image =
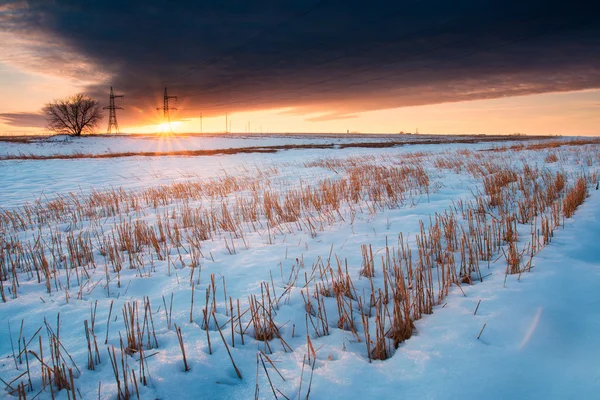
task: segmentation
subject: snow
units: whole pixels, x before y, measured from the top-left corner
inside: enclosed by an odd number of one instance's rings
[[[340,145],[354,143],[410,143],[445,140],[452,142],[461,139],[473,139],[482,137],[474,136],[406,135],[384,134],[350,134],[346,135],[332,134],[313,135],[309,134],[254,134],[250,135],[232,134],[176,134],[174,135],[98,135],[75,137],[64,135],[58,135],[34,139],[30,138],[28,142],[10,141],[2,142],[0,148],[0,156],[21,155],[43,156],[61,154],[107,154],[137,152],[165,152],[187,150],[216,150],[255,147],[317,145]]]
[[[46,319],[54,330],[60,312],[61,341],[81,371],[74,381],[84,398],[97,398],[101,380],[100,399],[115,399],[118,391],[104,341],[111,301],[113,305],[108,343],[118,349],[120,332],[125,335],[122,312],[124,304],[150,297],[159,348],[143,350],[153,356],[148,359],[149,386],[139,385],[141,398],[253,398],[258,382],[260,399],[274,397],[262,364],[257,372],[257,351],[262,350],[270,357],[285,380],[265,361],[273,386],[292,399],[310,388],[310,399],[400,397],[424,399],[465,398],[593,398],[600,389],[600,338],[597,334],[600,323],[600,252],[596,244],[600,238],[600,197],[595,189],[564,227],[556,230],[551,243],[534,256],[531,272],[505,276],[506,262],[500,253],[489,265],[481,263],[484,281],[454,287],[434,312],[415,322],[416,331],[388,360],[369,362],[364,340],[357,342],[351,333],[337,328],[335,299],[325,298],[330,335],[317,338],[312,327],[308,331],[317,354],[312,381],[310,364],[303,361],[307,353],[306,309],[301,292],[305,277],[319,260],[348,260],[349,271],[358,292],[369,293],[369,280],[360,276],[362,244],[369,244],[380,255],[387,242],[396,247],[400,232],[414,249],[420,221],[450,209],[458,200],[470,201],[482,184],[465,171],[458,173],[434,167],[434,160],[464,148],[475,151],[512,143],[416,145],[393,148],[365,148],[288,150],[270,154],[253,153],[204,157],[140,157],[64,160],[0,160],[0,207],[11,211],[39,199],[41,203],[70,194],[83,199],[95,190],[118,188],[134,193],[179,182],[209,182],[229,176],[248,182],[266,172],[269,190],[278,192],[342,178],[345,172],[306,165],[312,161],[374,156],[378,165],[397,165],[417,153],[429,176],[431,193],[415,195],[404,205],[368,212],[366,200],[350,224],[348,207],[342,207],[340,216],[324,224],[315,237],[286,223],[276,232],[246,230],[244,241],[224,233],[202,243],[201,270],[195,272],[193,323],[189,319],[191,294],[190,267],[183,267],[177,259],[190,260],[190,254],[181,255],[172,247],[173,265],[154,259],[155,273],[122,269],[118,288],[114,276],[107,292],[102,281],[97,287],[86,286],[81,300],[76,297],[80,288],[74,282],[68,301],[64,289],[47,294],[44,282],[20,272],[18,298],[0,302],[0,332],[0,377],[8,383],[24,371],[24,363],[16,372],[11,345],[19,337],[20,323],[24,320],[22,336],[29,340]],[[242,301],[242,311],[248,308],[248,296],[261,294],[261,282],[272,282],[277,296],[283,295],[289,274],[300,269],[299,281],[281,301],[275,318],[283,338],[294,351],[286,351],[279,339],[270,340],[271,352],[247,330],[244,346],[238,332],[233,346],[223,294],[224,278],[228,297]],[[157,150],[156,139],[99,137],[12,144],[0,143],[0,154],[70,154]],[[581,161],[585,154],[598,147],[559,148],[560,163],[544,164],[548,151],[485,153],[516,165],[523,162],[572,173],[597,171],[598,157],[588,166]],[[180,138],[176,144],[186,149],[209,149],[306,143],[343,142],[346,138],[266,137],[258,138]],[[142,220],[155,227],[157,214],[181,211],[182,202],[154,210],[150,208],[93,223],[84,220],[55,222],[52,228],[63,232],[109,234],[119,222]],[[215,275],[217,290],[217,318],[228,344],[227,350],[213,321],[210,330],[212,356],[202,324],[202,310],[211,273]],[[87,370],[87,347],[83,322],[97,300],[96,332],[102,362],[92,371]],[[190,372],[185,372],[174,326],[168,329],[163,297],[167,305],[173,293],[173,322],[181,328]],[[5,240],[15,235],[23,242],[34,244],[38,234],[48,238],[50,227],[46,226],[7,234]],[[32,397],[41,390],[40,364],[30,357],[33,388]],[[92,274],[92,283],[104,280],[104,260],[95,245],[97,268]],[[231,205],[234,197],[251,198],[252,190],[244,189],[223,198]],[[213,206],[206,200],[189,200],[191,207],[206,209]],[[130,369],[139,370],[138,355],[128,357]],[[244,379],[239,380],[229,359],[228,349]],[[519,226],[521,237],[527,239],[530,226]],[[145,250],[144,265],[150,271],[150,250]],[[37,398],[51,398],[48,389]],[[235,255],[225,248],[234,242]],[[40,334],[47,345],[46,328]],[[65,389],[56,398],[68,398]],[[7,391],[2,390],[0,396],[11,398]]]
[[[124,187],[134,189],[192,179],[209,179],[246,167],[266,169],[274,165],[281,169],[281,177],[300,177],[310,180],[315,171],[297,170],[296,164],[324,158],[334,155],[338,158],[371,154],[388,154],[390,149],[372,149],[350,148],[337,149],[333,154],[331,149],[288,150],[270,154],[255,153],[204,157],[133,157],[98,159],[50,160],[30,160],[0,161],[0,187],[11,188],[0,192],[0,204],[4,207],[16,206],[46,193],[88,192],[92,188],[96,189]],[[414,145],[394,149],[396,154],[430,151],[429,145]],[[442,147],[436,147],[436,152],[460,148],[461,144],[447,144]],[[26,154],[35,153],[25,144],[19,144],[21,150],[18,154]],[[472,148],[489,148],[490,144],[474,144]],[[53,149],[43,148],[48,151],[43,154],[55,154]],[[23,198],[23,190],[29,197]],[[94,141],[90,149],[94,149]]]
[[[388,398],[391,393],[418,399],[475,399],[480,398],[503,399],[511,398],[538,399],[595,398],[600,388],[600,369],[597,364],[600,354],[600,297],[597,293],[600,282],[600,252],[597,244],[600,239],[600,197],[595,191],[563,230],[558,230],[552,243],[536,256],[535,269],[520,278],[509,276],[505,287],[503,271],[495,271],[491,277],[476,285],[465,287],[466,297],[456,291],[448,298],[446,307],[436,309],[433,314],[417,322],[418,335],[414,336],[381,368],[355,360],[341,365],[343,371],[336,370],[336,374],[357,377],[355,381],[335,387],[335,398]],[[476,338],[485,322],[486,326],[480,340]],[[481,299],[477,315],[473,314]]]
[[[355,142],[370,142],[411,141],[412,136],[402,135],[300,135],[296,134],[278,135],[268,135],[256,134],[250,135],[228,134],[216,134],[190,135],[181,134],[172,136],[150,135],[134,135],[73,137],[66,135],[58,135],[34,140],[29,143],[9,142],[3,143],[0,155],[28,154],[37,155],[62,154],[102,154],[136,152],[174,151],[181,150],[211,150],[235,148],[315,144],[337,144]],[[415,135],[413,140],[419,140],[435,139],[435,136]]]

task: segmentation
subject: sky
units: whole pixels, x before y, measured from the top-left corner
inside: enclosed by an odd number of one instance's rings
[[[164,90],[178,99],[171,102],[170,116],[173,129],[180,132],[215,132],[338,132],[387,133],[409,132],[430,133],[503,133],[597,135],[600,116],[600,22],[596,21],[600,6],[591,1],[525,0],[518,1],[432,0],[383,1],[345,0],[258,0],[180,1],[152,0],[138,1],[10,0],[0,3],[0,133],[43,132],[45,122],[39,111],[47,102],[83,91],[107,106],[110,87],[125,96],[117,115],[122,132],[154,133],[165,127],[161,110]],[[98,131],[106,130],[107,116]]]

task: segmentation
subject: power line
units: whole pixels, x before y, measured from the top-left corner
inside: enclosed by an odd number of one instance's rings
[[[113,133],[113,129],[116,134],[120,133],[117,121],[116,114],[116,109],[123,110],[123,108],[115,105],[115,99],[119,99],[123,100],[125,96],[121,95],[114,95],[112,85],[110,89],[109,101],[109,105],[102,108],[105,110],[109,110],[109,121],[108,123],[107,134]]]

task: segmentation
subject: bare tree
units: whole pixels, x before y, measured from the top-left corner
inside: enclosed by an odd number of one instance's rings
[[[102,113],[98,101],[84,94],[80,93],[60,100],[55,100],[44,107],[43,112],[47,119],[47,128],[57,133],[79,136],[83,133],[92,133],[102,119]]]

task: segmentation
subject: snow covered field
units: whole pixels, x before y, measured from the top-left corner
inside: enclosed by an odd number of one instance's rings
[[[592,398],[600,389],[600,339],[596,333],[600,323],[600,254],[598,250],[600,206],[597,188],[600,145],[594,144],[568,145],[565,140],[526,142],[514,149],[515,142],[423,144],[390,148],[304,149],[198,157],[138,157],[0,161],[0,278],[2,293],[0,316],[1,395],[8,398],[24,391],[28,398],[218,398],[483,398]],[[195,138],[80,138],[67,142],[0,143],[0,154],[88,154],[152,151],[159,149],[210,149],[298,144],[344,143],[345,138],[267,137],[258,138]]]

